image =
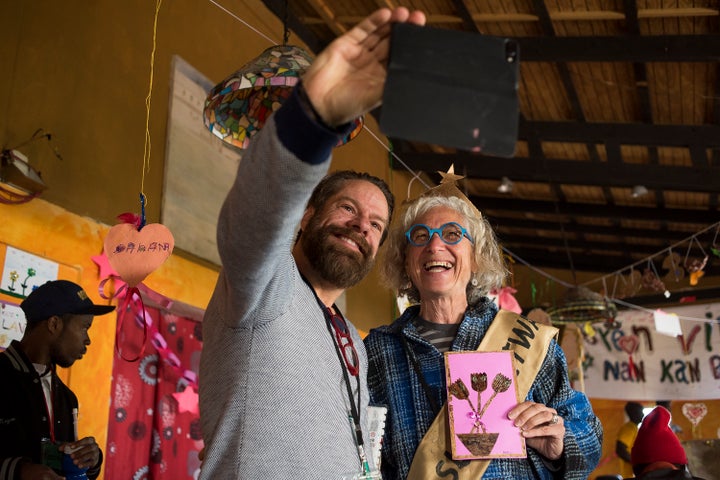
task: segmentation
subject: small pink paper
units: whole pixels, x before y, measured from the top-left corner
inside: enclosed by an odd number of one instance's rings
[[[513,458],[526,457],[525,439],[521,436],[520,431],[507,416],[508,412],[518,404],[515,371],[512,355],[510,351],[489,352],[463,351],[465,352],[445,352],[448,393],[448,406],[449,424],[451,431],[452,456],[454,460],[467,459]]]

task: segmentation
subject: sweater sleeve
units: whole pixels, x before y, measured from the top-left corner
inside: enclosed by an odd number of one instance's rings
[[[599,462],[602,450],[603,431],[599,420],[595,414],[587,397],[582,393],[572,389],[569,382],[567,365],[563,352],[556,342],[552,341],[543,365],[527,398],[556,409],[563,419],[566,429],[564,440],[563,469],[553,473],[558,479],[587,479]]]
[[[341,134],[318,123],[303,105],[297,87],[280,109],[270,116],[263,129],[254,136],[239,165],[235,180],[221,208],[217,229],[217,245],[223,267],[214,293],[206,313],[208,324],[219,321],[231,328],[244,327],[273,320],[283,313],[291,299],[297,273],[292,257],[292,249],[296,229],[301,219],[312,190],[326,173],[330,164],[330,155]]]

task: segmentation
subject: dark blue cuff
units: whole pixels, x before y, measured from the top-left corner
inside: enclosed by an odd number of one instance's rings
[[[327,160],[332,150],[351,130],[353,126],[352,122],[342,125],[336,129],[331,128],[321,123],[316,117],[309,102],[303,102],[301,91],[303,87],[300,83],[293,91],[290,96],[274,114],[278,137],[284,146],[302,161],[311,164],[319,164]]]

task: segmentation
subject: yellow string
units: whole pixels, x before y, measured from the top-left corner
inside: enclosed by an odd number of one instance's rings
[[[154,73],[154,61],[157,42],[157,25],[160,7],[163,0],[156,0],[156,5],[154,17],[153,30],[152,48],[150,66],[149,91],[145,101],[146,105],[145,141],[144,148],[143,162],[141,182],[141,194],[144,199],[144,183],[146,170],[149,172],[151,146],[151,142],[149,128],[150,110]]]

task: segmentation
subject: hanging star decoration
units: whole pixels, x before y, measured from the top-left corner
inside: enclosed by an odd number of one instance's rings
[[[122,279],[118,273],[114,270],[110,264],[106,254],[103,252],[102,254],[93,256],[91,258],[94,263],[98,266],[100,283],[98,289],[101,297],[105,299],[114,298],[121,298],[124,296],[127,285]],[[105,285],[112,281],[112,290],[108,296],[105,292]]]
[[[192,386],[188,386],[181,392],[172,393],[173,398],[178,402],[178,412],[188,412],[196,416],[199,412],[198,398],[199,398],[198,394]]]
[[[439,171],[437,173],[442,177],[441,184],[444,183],[452,182],[454,183],[464,178],[464,176],[459,175],[455,174],[454,169],[454,164],[451,164],[447,172],[443,172]]]

